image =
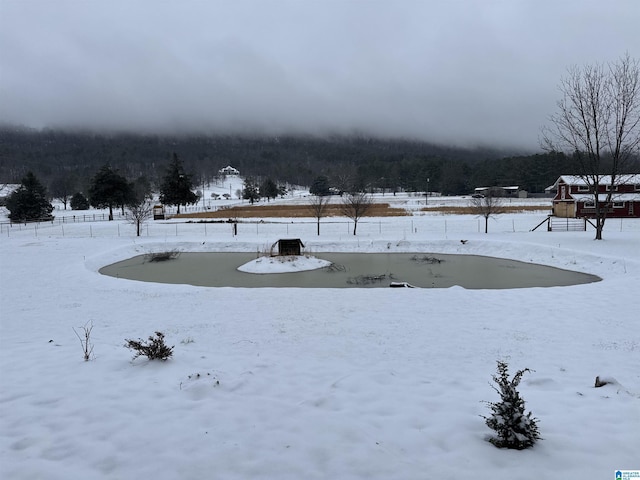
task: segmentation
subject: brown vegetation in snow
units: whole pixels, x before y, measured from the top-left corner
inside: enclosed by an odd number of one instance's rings
[[[261,204],[259,205],[244,205],[221,209],[214,211],[191,213],[176,215],[172,218],[209,219],[252,218],[314,218],[308,204],[283,205],[279,204]],[[412,214],[403,208],[392,207],[387,203],[374,203],[365,216],[370,217],[384,217],[407,216]],[[476,215],[477,213],[472,206],[434,206],[423,207],[420,211],[447,214],[463,214]],[[528,211],[537,211],[551,213],[551,206],[537,205],[504,205],[504,213],[516,213]],[[325,217],[342,217],[341,205],[337,203],[327,205]]]
[[[293,218],[308,217],[313,218],[313,214],[308,204],[284,205],[275,205],[264,204],[262,205],[256,205],[236,206],[215,211],[183,214],[174,216],[173,218],[223,219],[234,218],[272,218],[276,217]],[[411,213],[402,208],[393,208],[387,203],[377,203],[372,205],[366,216],[373,217],[383,217],[406,216]],[[326,210],[325,217],[335,217],[344,216],[341,212],[341,204],[328,204]]]

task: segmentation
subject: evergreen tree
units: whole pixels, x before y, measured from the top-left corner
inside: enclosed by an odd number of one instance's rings
[[[324,176],[319,176],[314,179],[313,183],[310,188],[310,194],[320,196],[325,196],[330,194],[330,188],[329,181],[328,177]]]
[[[191,179],[191,175],[186,174],[184,170],[183,164],[176,153],[173,154],[172,160],[169,165],[160,187],[160,201],[164,204],[177,206],[177,213],[179,214],[181,205],[197,204],[198,199],[197,195],[192,191],[193,187]]]
[[[76,192],[72,197],[70,203],[72,210],[85,210],[89,209],[90,205],[89,200],[80,192]]]
[[[16,190],[7,198],[6,207],[10,212],[9,217],[12,222],[23,222],[45,220],[50,220],[54,218],[50,215],[54,208],[47,199],[47,193],[46,189],[35,176],[32,172],[28,172],[22,180],[20,187]]]
[[[242,194],[243,194],[243,198],[248,200],[252,204],[260,199],[260,195],[258,187],[256,183],[253,179],[249,177],[249,178],[245,179],[244,186]]]
[[[113,207],[122,207],[128,202],[131,192],[131,188],[126,179],[108,165],[104,165],[92,179],[89,189],[89,198],[91,205],[97,208],[109,208],[109,220],[113,220]]]
[[[271,198],[276,198],[279,193],[279,189],[277,185],[271,178],[266,178],[268,179],[264,180],[260,187],[260,196],[268,199],[267,201]]]
[[[497,374],[492,377],[498,387],[493,387],[501,397],[501,402],[487,402],[492,412],[491,416],[483,417],[487,426],[498,434],[488,440],[497,447],[521,450],[533,446],[536,441],[540,439],[537,423],[537,419],[531,416],[531,412],[525,414],[525,403],[516,388],[519,384],[524,373],[531,371],[528,369],[520,370],[514,375],[513,379],[509,381],[508,366],[505,362],[498,361]]]

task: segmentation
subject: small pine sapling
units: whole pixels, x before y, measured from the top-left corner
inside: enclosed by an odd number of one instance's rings
[[[509,380],[508,367],[506,362],[497,361],[497,374],[491,378],[499,387],[491,386],[501,397],[501,402],[486,402],[493,413],[488,417],[483,416],[488,427],[495,431],[497,435],[490,438],[489,442],[497,447],[522,450],[533,446],[536,441],[540,439],[537,423],[537,419],[531,416],[531,412],[525,413],[525,402],[516,388],[525,372],[532,372],[527,368],[516,372],[512,380]]]
[[[142,339],[136,340],[125,339],[125,347],[134,351],[135,353],[133,360],[141,356],[146,356],[149,360],[153,360],[157,359],[165,361],[172,356],[174,346],[168,347],[164,341],[164,335],[162,332],[156,331],[155,336],[149,336],[148,341],[143,341]]]

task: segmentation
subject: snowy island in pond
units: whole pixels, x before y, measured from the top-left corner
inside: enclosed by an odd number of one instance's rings
[[[280,256],[270,257],[266,256],[257,258],[237,268],[239,271],[257,274],[286,273],[290,273],[320,269],[331,265],[332,262],[311,256],[293,256]]]

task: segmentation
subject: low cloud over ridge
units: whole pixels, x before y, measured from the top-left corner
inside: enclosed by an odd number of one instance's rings
[[[378,2],[221,1],[205,2],[98,2],[7,0],[0,7],[0,121],[31,126],[197,133],[251,131],[270,133],[348,133],[356,130],[374,135],[411,137],[439,143],[478,144],[536,148],[539,129],[556,107],[558,81],[570,65],[616,60],[624,52],[640,57],[640,11],[633,0],[548,2],[544,1]]]

